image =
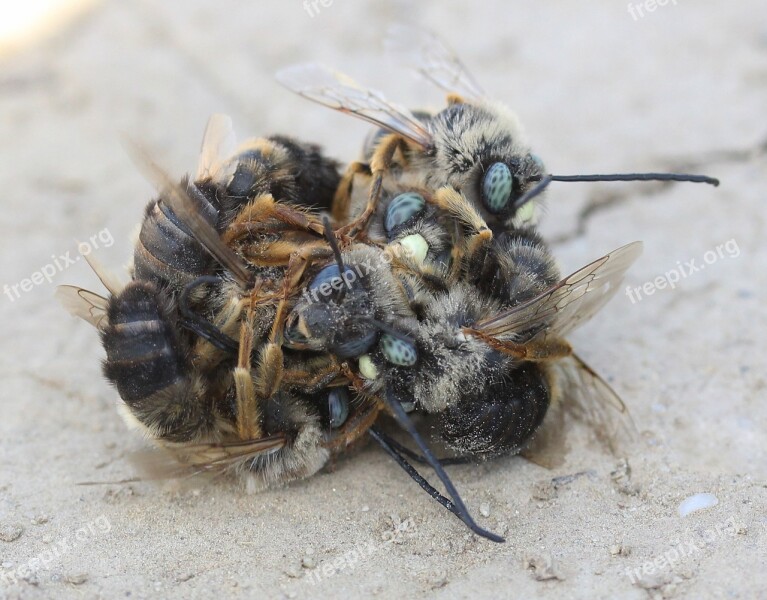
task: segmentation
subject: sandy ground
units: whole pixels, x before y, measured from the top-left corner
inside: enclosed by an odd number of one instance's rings
[[[14,286],[58,260],[53,277],[12,299],[3,291],[1,351],[0,598],[211,598],[419,597],[626,598],[766,598],[767,452],[764,359],[765,224],[767,69],[767,12],[763,0],[672,2],[633,18],[624,2],[471,3],[326,1],[312,17],[296,2],[133,1],[96,4],[57,29],[0,57],[0,232],[3,284]],[[317,60],[342,68],[408,105],[440,105],[441,95],[382,58],[381,41],[387,24],[405,18],[446,34],[486,88],[518,110],[537,151],[554,172],[572,173],[681,168],[719,176],[722,187],[617,184],[552,186],[544,229],[565,272],[635,238],[645,240],[645,253],[629,274],[628,284],[637,288],[693,261],[704,268],[637,300],[620,293],[600,316],[572,337],[577,349],[621,392],[642,435],[624,466],[578,431],[566,465],[550,472],[516,457],[450,469],[456,483],[481,524],[508,537],[502,546],[476,538],[431,501],[373,446],[307,481],[251,497],[227,481],[180,491],[143,483],[82,487],[78,481],[127,479],[137,473],[127,457],[143,443],[128,433],[114,410],[116,395],[100,376],[101,349],[94,330],[63,313],[52,298],[56,283],[98,284],[81,260],[68,267],[61,255],[77,256],[76,240],[91,240],[103,262],[118,267],[131,255],[129,238],[152,192],[120,147],[121,134],[141,140],[179,174],[193,167],[203,126],[211,112],[229,112],[242,136],[280,132],[318,141],[343,161],[355,157],[366,126],[294,98],[272,81],[275,69],[291,62]],[[681,518],[678,505],[696,492],[716,495],[717,505]]]

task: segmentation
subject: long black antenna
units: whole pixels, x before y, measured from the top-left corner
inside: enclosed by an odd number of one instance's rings
[[[505,539],[478,526],[470,515],[457,490],[442,466],[432,453],[418,432],[399,401],[388,390],[384,396],[386,404],[391,411],[398,424],[411,436],[421,450],[425,459],[435,472],[451,498],[454,509],[447,508],[453,513],[476,534],[494,542],[501,543],[505,542]],[[424,489],[428,490],[416,479]]]
[[[420,464],[429,464],[424,457],[400,443],[392,437],[378,429],[377,434],[393,449],[401,455],[408,457],[411,460]],[[476,457],[466,456],[457,456],[453,457],[438,458],[439,463],[443,466],[469,464],[477,461]]]
[[[368,430],[369,435],[403,468],[409,476],[415,480],[425,491],[443,507],[460,518],[461,518],[453,502],[441,494],[422,476],[418,472],[402,455],[399,448],[395,447],[392,439],[387,436],[378,428],[375,426]]]
[[[613,181],[672,181],[683,182],[704,183],[716,186],[720,183],[718,179],[702,175],[667,173],[630,173],[628,174],[607,174],[585,175],[575,175],[563,176],[549,175],[552,181],[578,182]]]
[[[334,257],[339,269],[339,275],[343,278],[346,268],[343,261],[342,255],[328,217],[324,215],[323,219],[324,231],[324,235],[332,249]],[[338,292],[335,298],[337,303],[340,304],[343,300],[345,296],[346,286],[342,285],[338,290]]]
[[[517,210],[542,193],[552,181],[571,182],[634,181],[667,181],[705,183],[716,187],[721,183],[718,179],[702,175],[667,173],[627,173],[623,174],[603,174],[581,175],[548,175],[531,178],[532,181],[539,181],[539,183],[514,202],[514,210]]]

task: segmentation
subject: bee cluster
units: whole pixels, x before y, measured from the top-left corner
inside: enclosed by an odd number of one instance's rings
[[[301,95],[377,125],[363,145],[363,159],[344,170],[316,146],[281,136],[254,139],[236,147],[229,118],[217,114],[208,122],[196,175],[178,183],[148,159],[139,159],[159,194],[148,206],[135,249],[130,282],[124,285],[92,263],[110,293],[107,298],[80,288],[62,287],[60,297],[70,310],[99,328],[106,355],[104,374],[119,392],[123,416],[192,472],[235,471],[256,487],[308,477],[358,440],[371,436],[419,485],[478,534],[495,541],[503,540],[475,524],[443,467],[450,462],[493,457],[526,449],[548,415],[570,409],[610,436],[626,425],[626,410],[617,396],[572,350],[564,337],[606,303],[641,250],[640,242],[629,243],[562,279],[548,247],[534,227],[538,195],[553,181],[645,178],[714,182],[706,177],[668,174],[566,177],[549,175],[529,147],[513,114],[487,98],[457,58],[436,37],[399,27],[391,35],[390,50],[415,61],[422,74],[449,92],[447,107],[435,114],[412,113],[337,73],[315,66],[294,67],[279,74],[280,81]],[[381,415],[390,415],[418,446],[417,452],[397,442],[379,425]],[[421,422],[454,456],[438,460],[413,422]],[[419,461],[433,469],[448,493],[443,497],[410,463]]]

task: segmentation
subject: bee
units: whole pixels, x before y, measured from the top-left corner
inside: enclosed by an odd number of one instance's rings
[[[355,214],[343,231],[353,235],[365,229],[380,197],[382,178],[395,175],[402,184],[434,190],[448,186],[461,193],[495,232],[535,223],[536,206],[532,203],[552,181],[616,181],[649,180],[701,182],[718,186],[718,180],[705,176],[668,173],[641,173],[569,176],[548,174],[543,162],[532,150],[516,115],[500,103],[490,100],[462,63],[437,35],[412,27],[399,25],[392,28],[386,45],[393,54],[413,66],[425,78],[448,92],[447,107],[433,115],[422,111],[415,113],[390,101],[380,92],[363,87],[347,76],[317,64],[299,65],[282,70],[276,77],[284,86],[302,96],[336,110],[356,116],[381,128],[369,137],[365,149],[365,162],[352,163],[345,174],[334,203],[334,215],[338,221],[347,220],[350,211],[353,182],[357,175],[373,175],[374,179],[364,210]]]
[[[407,413],[424,413],[444,444],[465,459],[484,459],[522,450],[542,424],[550,405],[568,404],[568,408],[590,418],[593,426],[615,436],[628,429],[626,408],[612,389],[572,351],[564,336],[592,316],[616,293],[624,274],[642,251],[639,241],[616,250],[522,301],[503,303],[478,291],[463,279],[435,286],[433,272],[424,275],[395,239],[385,249],[373,244],[353,244],[338,255],[336,263],[322,268],[287,318],[284,342],[288,348],[341,355],[346,361],[348,378],[361,397],[377,399],[414,439],[423,455],[414,455],[434,468],[443,483],[446,479],[441,465],[418,435]],[[438,494],[406,460],[410,454],[374,425],[370,434],[425,489],[445,507],[455,512],[455,503]],[[389,207],[394,213],[402,208],[393,201]],[[393,219],[390,211],[383,219]]]
[[[131,281],[123,286],[96,264],[91,263],[110,294],[106,297],[80,288],[63,286],[58,295],[67,308],[99,329],[106,354],[103,371],[122,399],[120,411],[124,419],[195,472],[235,471],[243,474],[252,488],[309,476],[368,428],[378,411],[374,404],[350,404],[349,395],[337,373],[326,373],[320,382],[303,380],[302,360],[282,356],[282,324],[304,270],[313,260],[332,256],[332,249],[323,241],[324,227],[308,208],[328,209],[339,178],[336,162],[322,156],[317,147],[278,137],[254,140],[231,153],[231,120],[215,115],[206,129],[200,163],[194,180],[177,183],[151,161],[140,158],[143,168],[158,187],[159,197],[148,206],[136,247]]]

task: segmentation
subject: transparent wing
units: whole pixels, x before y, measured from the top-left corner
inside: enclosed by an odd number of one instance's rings
[[[118,295],[125,286],[124,282],[115,274],[104,266],[92,253],[85,255],[83,255],[86,261],[104,286],[112,295]]]
[[[423,147],[428,147],[432,141],[431,135],[421,122],[407,109],[389,101],[380,92],[364,88],[347,76],[318,64],[294,65],[278,72],[276,78],[283,86],[300,95],[335,110],[353,115],[398,134]]]
[[[210,179],[216,182],[227,182],[233,173],[234,166],[231,159],[236,146],[236,137],[234,133],[232,120],[229,116],[222,114],[213,114],[208,121],[203,138],[197,170],[195,177],[195,181]]]
[[[562,465],[571,448],[569,439],[573,421],[581,422],[590,429],[599,443],[614,456],[623,456],[638,437],[637,431],[626,405],[608,383],[602,378],[576,354],[549,364],[557,383],[558,395],[552,398],[552,403],[542,425],[531,442],[522,453],[525,458],[548,469]]]
[[[284,447],[288,439],[280,434],[255,440],[215,443],[177,444],[165,443],[161,447],[149,448],[129,454],[131,462],[142,472],[142,476],[118,481],[92,481],[80,482],[79,485],[97,485],[129,483],[138,481],[187,480],[204,476],[218,476],[260,457],[266,457]]]
[[[600,442],[614,454],[618,454],[637,437],[636,428],[624,403],[610,385],[580,358],[576,355],[554,362],[552,366],[559,381],[562,396],[561,401],[564,411],[574,419],[588,425]]]
[[[145,471],[149,473],[152,479],[183,478],[208,473],[219,474],[249,461],[272,454],[285,446],[288,439],[283,435],[274,435],[255,440],[209,443],[187,444],[163,444],[162,450],[136,454],[135,459]]]
[[[132,141],[126,140],[127,147],[134,161],[150,181],[154,184],[162,198],[202,246],[245,287],[250,286],[250,274],[244,261],[222,241],[218,233],[199,213],[198,204],[191,198],[190,193],[200,193],[198,188],[192,183],[184,184],[177,183],[161,168],[151,159],[145,151]]]
[[[81,318],[98,329],[102,330],[108,325],[107,313],[108,303],[108,299],[97,294],[79,287],[67,285],[62,285],[57,288],[55,296],[61,305],[71,314]]]
[[[287,441],[281,434],[255,440],[224,443],[175,444],[164,444],[162,448],[149,449],[133,453],[131,460],[144,474],[141,480],[187,479],[204,475],[218,476],[245,463],[271,454],[284,447]]]
[[[482,89],[464,65],[439,36],[430,31],[409,25],[399,24],[389,28],[385,42],[386,51],[398,62],[414,69],[427,80],[449,93],[457,93],[465,98],[478,100],[486,96]]]
[[[476,323],[473,328],[484,335],[501,341],[528,342],[551,336],[561,338],[597,313],[615,294],[627,270],[641,254],[642,242],[633,242],[612,252],[570,275],[545,292],[525,303]]]

